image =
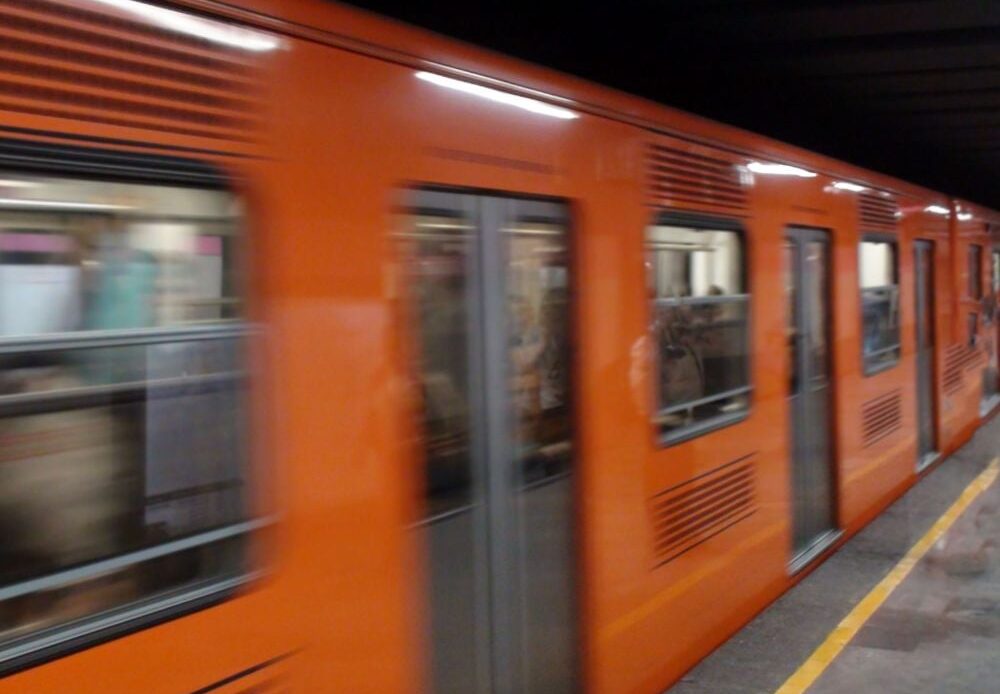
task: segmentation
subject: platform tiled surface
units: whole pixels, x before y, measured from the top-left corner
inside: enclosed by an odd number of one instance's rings
[[[809,691],[819,694],[879,692],[883,693],[962,692],[992,694],[1000,691],[1000,483],[996,483],[974,502],[879,609]],[[971,443],[939,466],[843,548],[682,679],[669,694],[757,694],[774,691],[793,673],[858,601],[872,589],[1000,451],[1000,418],[980,430]]]

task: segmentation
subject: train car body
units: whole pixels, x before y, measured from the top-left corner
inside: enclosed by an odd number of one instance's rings
[[[162,279],[183,245],[217,305],[224,301],[227,238],[240,238],[246,308],[238,315],[247,385],[235,429],[244,448],[238,512],[178,531],[167,544],[148,528],[174,522],[149,512],[151,501],[220,493],[223,474],[155,495],[149,481],[194,453],[158,457],[160,449],[209,425],[212,408],[156,409],[144,395],[138,500],[144,535],[129,549],[91,549],[81,560],[49,547],[42,568],[24,577],[11,572],[0,594],[43,598],[13,611],[0,629],[0,691],[422,691],[661,691],[788,588],[972,435],[998,405],[1000,214],[767,139],[323,2],[185,0],[166,7],[127,0],[0,0],[0,287],[4,268],[47,243],[43,269],[88,267],[86,260],[50,260],[69,241],[49,239],[58,224],[76,248],[92,223],[65,218],[100,211],[126,228],[127,246],[157,260],[157,315],[120,333],[79,333],[90,348],[194,340],[205,322],[219,339],[236,336],[223,308],[194,322],[190,308],[163,310]],[[221,539],[243,537],[237,569],[200,559],[198,579],[181,576],[161,590],[133,576],[112,595],[85,590],[72,611],[53,615],[44,590],[72,591],[81,576],[112,576],[123,567]],[[236,231],[206,231],[222,211],[167,214],[207,188],[239,200]],[[42,226],[15,216],[78,188],[59,181],[110,181],[126,188],[87,194]],[[29,322],[4,330],[3,354],[35,354],[23,333],[47,334]],[[22,434],[44,424],[57,439],[83,420],[47,421],[17,409]],[[171,202],[144,209],[142,184],[171,189]],[[28,503],[5,492],[2,512]],[[197,445],[233,450],[229,439]],[[104,412],[105,428],[127,421]],[[177,420],[158,438],[156,421]],[[53,295],[34,294],[43,312]]]

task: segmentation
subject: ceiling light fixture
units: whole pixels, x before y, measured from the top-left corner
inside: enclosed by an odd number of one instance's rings
[[[947,208],[936,204],[932,204],[924,208],[924,211],[934,214],[946,216],[950,214],[950,210]]]
[[[813,178],[817,176],[815,172],[789,165],[754,161],[747,164],[747,169],[752,172],[758,174],[769,175],[792,176],[806,178]]]
[[[579,118],[578,114],[570,110],[549,104],[539,100],[517,95],[429,72],[421,71],[415,74],[418,79],[443,87],[466,93],[498,103],[516,107],[537,114],[565,120]]]
[[[867,190],[867,187],[854,183],[842,181],[835,181],[832,186],[836,189],[854,192],[862,192]]]
[[[90,0],[90,2],[112,7],[143,19],[162,28],[185,34],[230,47],[255,52],[266,52],[280,48],[283,44],[279,38],[269,34],[141,2],[137,0]]]

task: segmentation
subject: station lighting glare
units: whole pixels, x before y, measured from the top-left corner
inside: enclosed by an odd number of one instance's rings
[[[934,214],[943,215],[949,215],[950,213],[949,209],[945,207],[938,205],[930,205],[926,207],[925,206],[924,211]]]
[[[567,109],[549,104],[542,101],[509,93],[430,72],[420,71],[415,74],[418,79],[443,87],[456,90],[492,101],[516,107],[534,113],[560,119],[574,119],[580,117],[575,113]]]
[[[868,189],[864,186],[850,182],[836,181],[831,185],[836,189],[854,192],[862,192]]]
[[[118,211],[135,209],[126,205],[67,201],[45,200],[10,198],[0,198],[0,207],[31,208],[38,208],[72,210]]]
[[[957,218],[960,221],[971,221],[975,216],[971,213],[966,212],[958,213]]]
[[[747,164],[747,169],[754,173],[766,175],[770,175],[793,176],[805,178],[813,178],[817,176],[816,173],[797,167],[783,164],[767,163],[754,161]]]
[[[16,179],[0,179],[0,188],[22,188],[35,187],[37,184],[31,181]]]
[[[264,33],[215,21],[133,0],[89,0],[90,2],[112,7],[136,16],[160,27],[223,45],[253,52],[266,52],[280,48],[283,44],[277,37]]]

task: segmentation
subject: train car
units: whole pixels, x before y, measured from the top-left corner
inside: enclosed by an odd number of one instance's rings
[[[0,692],[412,692],[660,692],[859,530],[996,411],[1000,222],[997,212],[748,133],[320,0],[176,0],[0,0],[0,613]]]

